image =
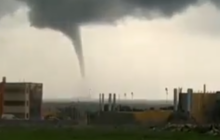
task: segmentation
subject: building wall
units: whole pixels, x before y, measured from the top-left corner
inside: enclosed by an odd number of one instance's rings
[[[171,116],[172,112],[173,111],[167,110],[146,110],[148,111],[138,112],[134,112],[134,116],[136,121],[142,124],[148,124],[152,123],[153,124],[161,124],[167,122],[168,118]]]
[[[4,96],[4,100],[9,101],[23,101],[28,100],[29,93],[28,95],[28,93],[24,94],[26,93],[6,93]]]
[[[191,114],[197,122],[207,122],[211,120],[212,120],[213,114],[215,107],[216,103],[216,99],[217,97],[215,92],[207,92],[205,93],[201,91],[199,92],[194,92],[192,95],[192,99]],[[184,110],[186,110],[187,102],[187,94],[185,93],[181,93],[179,97],[180,97],[179,104]]]
[[[2,116],[3,112],[3,108],[4,104],[3,106],[4,102],[3,96],[4,92],[4,83],[2,83],[4,82],[0,83],[0,116]]]
[[[4,106],[4,108],[5,112],[3,113],[8,114],[17,113],[21,113],[25,114],[25,112],[28,113],[29,111],[29,110],[28,106]]]
[[[199,122],[204,122],[212,120],[212,117],[216,102],[216,93],[213,92],[207,93],[198,92],[193,94],[193,100],[192,113],[198,121]]]
[[[24,119],[28,119],[29,117],[29,98],[28,87],[26,83],[7,83],[5,84],[4,97],[4,104],[3,106],[4,114],[12,114],[16,116],[18,118]]]
[[[42,104],[42,100],[43,88],[43,84],[37,84],[31,83],[30,86],[30,94],[29,98],[30,102],[30,119],[41,119],[42,117],[41,113],[42,111],[41,112]]]

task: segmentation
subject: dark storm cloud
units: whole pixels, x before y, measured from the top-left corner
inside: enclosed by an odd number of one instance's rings
[[[117,20],[126,16],[140,16],[145,17],[149,16],[149,13],[157,12],[164,16],[171,16],[176,13],[181,12],[190,5],[195,4],[200,0],[22,0],[26,2],[31,9],[30,14],[30,19],[33,25],[41,27],[53,27],[55,28],[63,25],[70,24],[76,24],[99,23],[106,23],[113,22]]]
[[[214,5],[218,7],[220,6],[220,0],[211,0]]]
[[[16,0],[0,0],[0,18],[4,16],[5,14],[12,13],[16,10],[17,10],[17,9],[19,6],[19,2]]]

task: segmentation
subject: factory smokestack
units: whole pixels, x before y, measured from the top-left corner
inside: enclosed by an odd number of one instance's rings
[[[5,85],[6,81],[6,77],[3,77],[2,79],[2,83],[4,83]]]
[[[99,106],[101,112],[102,110],[102,94],[100,92],[99,97]]]
[[[108,107],[108,111],[112,111],[112,94],[110,92],[109,94]]]
[[[101,96],[101,111],[104,111],[105,101],[104,93],[102,93]]]
[[[174,111],[177,111],[178,109],[178,89],[176,88],[174,88],[174,96],[173,94],[174,98],[173,99]]]
[[[204,84],[203,87],[203,92],[205,95],[206,91],[206,84]]]
[[[190,113],[191,113],[192,105],[193,89],[189,88],[188,90],[187,88],[187,112]]]

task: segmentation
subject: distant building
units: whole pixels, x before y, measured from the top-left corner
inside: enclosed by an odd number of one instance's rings
[[[3,99],[3,101],[2,106],[3,104],[2,110],[2,114],[13,114],[16,118],[25,119],[41,119],[41,110],[42,100],[43,88],[43,84],[39,83],[8,83],[6,82],[2,87],[4,88],[3,92],[3,95],[1,96]]]

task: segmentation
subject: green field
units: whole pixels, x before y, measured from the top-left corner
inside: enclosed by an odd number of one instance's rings
[[[55,140],[123,140],[157,140],[210,140],[219,140],[220,137],[216,136],[212,136],[207,134],[201,134],[190,132],[186,133],[180,132],[164,132],[166,131],[161,132],[157,132],[148,130],[141,128],[130,129],[114,128],[95,128],[97,129],[91,128],[67,128],[69,129],[61,128],[51,129],[41,128],[34,128],[30,129],[20,128],[1,128],[0,130],[0,134],[1,140]]]

